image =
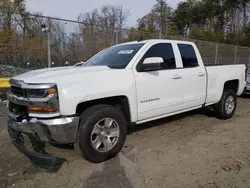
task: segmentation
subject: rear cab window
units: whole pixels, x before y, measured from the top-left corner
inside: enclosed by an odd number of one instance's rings
[[[190,68],[199,66],[199,65],[195,51],[192,45],[188,44],[177,44],[179,49],[183,65],[183,68]]]

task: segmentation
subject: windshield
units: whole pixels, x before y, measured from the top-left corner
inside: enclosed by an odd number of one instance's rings
[[[141,43],[137,44],[131,44],[116,46],[111,47],[104,50],[86,62],[85,66],[108,66],[109,68],[124,69],[128,64],[134,56],[144,44],[145,43]]]

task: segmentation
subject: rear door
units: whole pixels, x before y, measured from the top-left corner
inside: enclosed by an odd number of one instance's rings
[[[181,43],[177,43],[177,47],[179,51],[181,58],[182,63],[182,67],[179,71],[182,76],[182,80],[181,91],[183,94],[183,105],[184,109],[187,109],[200,107],[204,104],[206,96],[206,71],[202,61],[199,62],[197,57],[198,51],[198,49],[193,47],[193,45],[189,44]]]

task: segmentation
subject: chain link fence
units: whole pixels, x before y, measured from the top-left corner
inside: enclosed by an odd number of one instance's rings
[[[205,65],[222,64],[250,64],[250,48],[209,42],[171,36],[165,36],[158,33],[152,33],[105,26],[95,25],[78,21],[47,17],[39,15],[29,15],[17,13],[6,14],[0,10],[0,77],[10,77],[27,71],[49,67],[71,66],[78,62],[85,61],[98,52],[103,49],[119,43],[137,40],[142,37],[145,39],[155,39],[190,40],[195,42],[201,53]]]

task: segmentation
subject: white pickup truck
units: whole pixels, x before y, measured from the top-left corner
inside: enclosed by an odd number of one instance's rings
[[[106,49],[100,52],[87,61],[83,66],[76,66],[45,69],[28,72],[10,79],[11,89],[8,95],[9,105],[8,131],[13,144],[30,159],[33,165],[47,171],[56,171],[65,159],[55,157],[44,152],[42,143],[57,144],[73,144],[89,162],[97,163],[107,160],[117,155],[123,147],[126,138],[128,127],[133,124],[138,124],[208,106],[214,110],[217,117],[223,119],[228,119],[232,117],[236,108],[236,95],[242,95],[246,82],[246,69],[245,65],[204,66],[201,56],[195,44],[191,42],[168,40],[147,40],[120,44]],[[33,145],[32,149],[28,148],[23,138],[26,134]]]

